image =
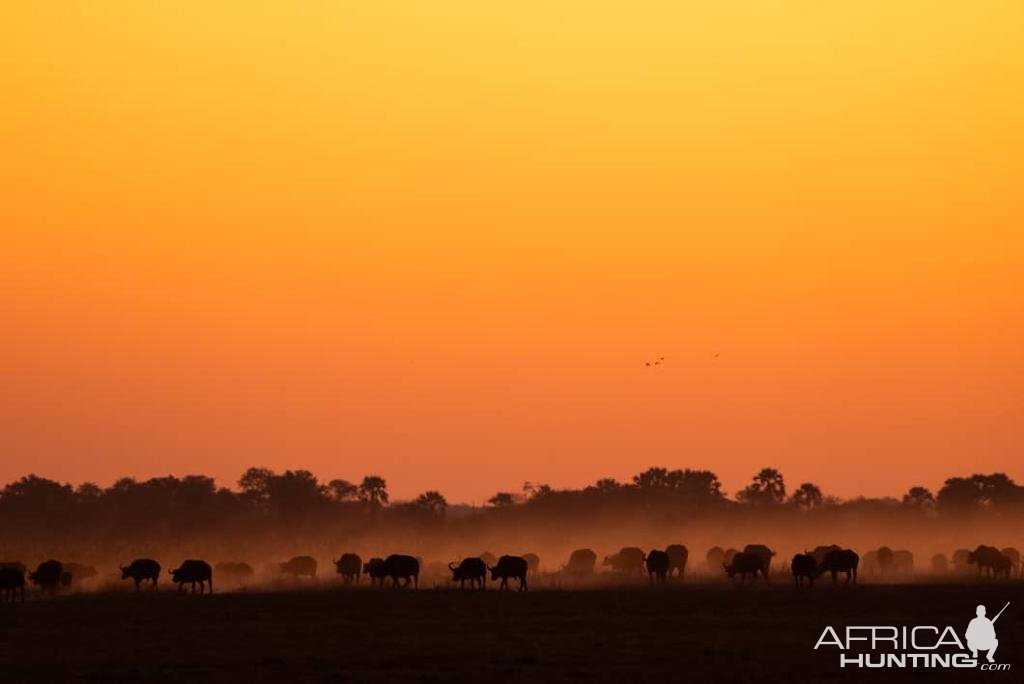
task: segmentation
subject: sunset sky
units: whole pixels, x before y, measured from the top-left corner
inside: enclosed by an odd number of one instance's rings
[[[732,494],[762,465],[779,467],[792,487],[809,479],[836,496],[900,494],[914,483],[936,488],[947,475],[999,470],[1024,480],[1024,4],[1017,0],[819,2],[736,0],[329,2],[42,0],[2,4],[0,29],[0,484],[30,472],[72,482],[199,472],[231,486],[245,467],[308,468],[324,479],[381,474],[399,498],[438,488],[453,501],[481,502],[498,490],[518,490],[524,480],[579,487],[605,475],[624,479],[649,465],[712,468]]]

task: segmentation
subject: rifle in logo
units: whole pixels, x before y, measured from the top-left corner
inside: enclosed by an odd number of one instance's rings
[[[995,617],[990,620],[986,617],[986,610],[984,605],[977,606],[975,618],[971,620],[966,631],[967,646],[971,651],[973,657],[977,658],[979,650],[987,651],[987,659],[989,663],[994,663],[994,654],[998,646],[998,640],[995,633],[994,624],[1009,605],[1008,601]]]

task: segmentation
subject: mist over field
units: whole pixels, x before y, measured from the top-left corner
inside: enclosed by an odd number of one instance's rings
[[[598,556],[596,575],[586,585],[637,580],[611,572],[602,559],[630,545],[647,551],[681,543],[690,549],[685,575],[691,580],[725,580],[719,561],[709,565],[704,556],[711,547],[742,549],[747,544],[765,544],[775,551],[772,571],[787,573],[790,557],[830,543],[865,553],[883,546],[914,553],[914,572],[885,577],[862,567],[861,582],[939,580],[955,569],[933,571],[932,557],[941,553],[951,563],[954,551],[984,544],[999,548],[1024,546],[1020,517],[1024,507],[1024,488],[1000,474],[950,478],[937,494],[915,487],[899,498],[838,500],[824,495],[810,482],[788,491],[782,473],[763,468],[735,498],[724,495],[713,472],[652,468],[636,475],[629,484],[604,479],[584,489],[556,491],[542,485],[527,485],[522,493],[497,493],[486,507],[451,506],[439,492],[426,492],[413,501],[390,502],[384,479],[368,475],[359,485],[339,480],[321,484],[309,471],[275,472],[253,468],[241,476],[237,490],[216,489],[211,479],[200,476],[159,478],[141,482],[124,478],[105,490],[90,484],[74,487],[30,476],[7,485],[0,493],[0,562],[20,561],[31,567],[49,558],[94,566],[98,576],[73,584],[76,590],[131,588],[117,569],[136,558],[155,558],[167,571],[187,559],[249,563],[255,571],[244,587],[304,588],[338,581],[332,562],[348,551],[365,560],[400,552],[421,560],[421,586],[452,586],[447,564],[470,556],[538,554],[541,566],[531,579],[531,587],[577,587],[560,572],[574,549],[591,548]],[[318,563],[317,580],[285,578],[277,564],[295,556],[312,556]],[[235,582],[214,577],[218,589],[240,588]]]

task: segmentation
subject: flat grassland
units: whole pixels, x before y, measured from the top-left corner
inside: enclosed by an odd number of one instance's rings
[[[734,587],[724,584],[688,584],[658,588],[642,586],[584,590],[537,590],[526,593],[445,590],[339,589],[218,593],[208,597],[172,591],[86,593],[0,606],[0,681],[182,681],[511,681],[779,681],[939,679],[985,676],[1017,682],[1024,664],[1024,590],[1022,583],[870,585],[834,588],[825,583],[801,592],[780,578],[769,585]],[[837,648],[812,649],[825,626],[870,625],[951,625],[961,637],[979,602],[993,615],[1008,601],[1012,603],[996,625],[1000,643],[997,662],[1011,663],[1012,671],[991,673],[925,669],[907,671],[840,669]]]

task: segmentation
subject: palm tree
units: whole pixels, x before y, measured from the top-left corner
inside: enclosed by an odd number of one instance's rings
[[[434,490],[430,490],[423,493],[413,502],[415,507],[421,510],[427,511],[433,515],[438,517],[444,515],[448,507],[448,503],[444,496],[439,492]]]
[[[515,498],[513,494],[508,492],[498,492],[488,500],[489,504],[497,508],[510,506],[515,503]]]
[[[820,488],[810,482],[806,482],[801,484],[797,490],[792,495],[792,503],[798,508],[808,510],[819,507],[823,504],[824,498]]]
[[[375,506],[379,506],[388,503],[389,499],[386,481],[382,477],[374,475],[369,475],[364,478],[358,489],[360,499]]]

